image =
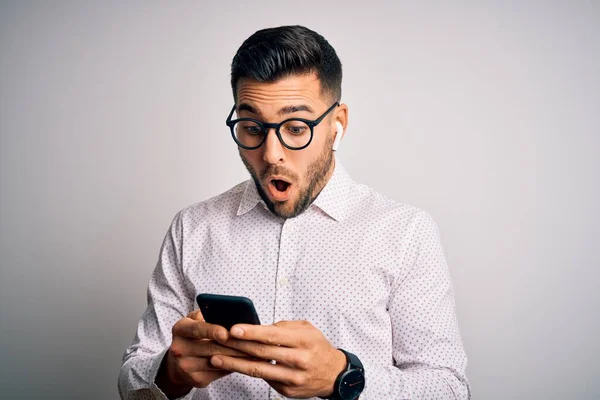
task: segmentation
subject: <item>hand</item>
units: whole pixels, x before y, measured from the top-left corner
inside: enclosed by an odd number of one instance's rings
[[[175,324],[172,330],[173,337],[172,343],[164,358],[155,382],[168,397],[180,397],[186,394],[194,387],[205,387],[216,380],[230,374],[230,372],[215,368],[209,362],[210,357],[214,355],[225,355],[233,357],[247,357],[249,355],[222,345],[229,339],[229,333],[224,327],[204,322],[201,312],[196,310]]]
[[[240,324],[233,326],[230,332],[231,337],[224,345],[262,359],[258,361],[233,357],[225,354],[212,356],[210,360],[212,365],[226,371],[234,371],[254,377],[265,379],[274,389],[286,397],[307,398],[318,396],[325,397],[332,394],[334,382],[347,363],[345,355],[330,344],[326,337],[308,321],[284,321],[269,325],[252,325]],[[276,364],[266,363],[262,360],[274,360]]]

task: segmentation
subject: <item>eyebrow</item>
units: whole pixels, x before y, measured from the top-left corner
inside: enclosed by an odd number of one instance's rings
[[[308,105],[304,104],[298,105],[292,105],[286,106],[280,109],[276,114],[280,116],[293,113],[302,111],[306,111],[314,114],[314,110]],[[238,112],[243,111],[247,111],[252,113],[256,115],[260,115],[260,113],[251,105],[247,103],[241,103],[238,107]]]
[[[277,114],[281,116],[281,115],[290,114],[295,112],[306,111],[312,113],[314,112],[312,108],[308,105],[303,104],[299,105],[292,105],[286,106],[279,110]]]

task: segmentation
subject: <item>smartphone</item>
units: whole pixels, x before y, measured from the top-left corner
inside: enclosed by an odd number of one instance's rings
[[[202,293],[197,296],[196,300],[203,316],[206,322],[222,326],[229,330],[234,325],[239,323],[259,325],[260,321],[252,301],[247,297],[223,295]]]

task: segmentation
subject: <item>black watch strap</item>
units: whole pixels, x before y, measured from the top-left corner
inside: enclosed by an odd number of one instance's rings
[[[359,358],[355,355],[340,348],[338,350],[342,351],[346,356],[347,362],[348,365],[347,370],[352,369],[358,369],[362,371],[364,374],[364,368],[362,363]]]
[[[346,368],[340,373],[336,379],[334,384],[334,388],[333,392],[331,396],[327,397],[328,400],[347,400],[342,398],[339,392],[340,385],[342,378],[346,372],[352,370],[356,370],[360,371],[363,375],[364,380],[364,368],[362,363],[359,358],[355,355],[340,348],[338,348],[346,357]]]

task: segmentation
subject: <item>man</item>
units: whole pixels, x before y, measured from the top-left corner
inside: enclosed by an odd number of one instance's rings
[[[123,398],[264,399],[290,398],[374,399],[468,399],[469,389],[465,374],[466,361],[456,320],[453,291],[435,223],[427,213],[381,196],[369,188],[353,182],[334,154],[348,123],[348,106],[340,103],[342,68],[335,51],[321,35],[299,25],[260,30],[244,42],[232,61],[231,80],[235,104],[227,121],[242,160],[253,178],[214,198],[188,207],[177,214],[167,234],[148,291],[148,307],[140,321],[134,342],[125,352],[118,387]],[[263,325],[235,325],[230,330],[205,322],[193,301],[200,292],[244,296],[253,300]]]

